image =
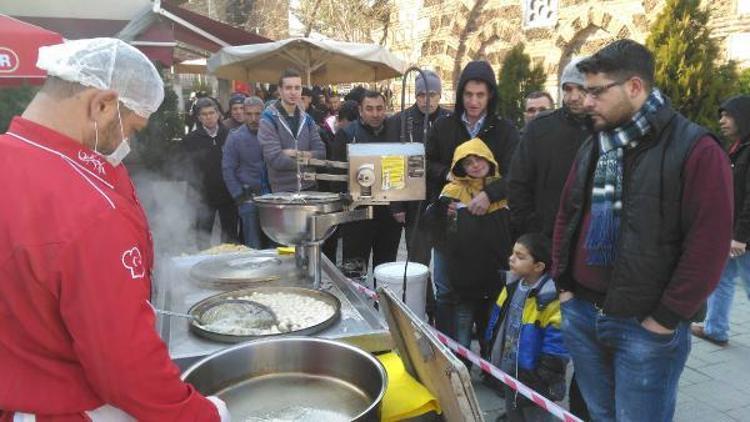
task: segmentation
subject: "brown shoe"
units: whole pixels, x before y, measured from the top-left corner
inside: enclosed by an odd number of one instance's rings
[[[711,337],[706,334],[702,325],[692,324],[690,328],[692,335],[702,339],[718,346],[723,347],[728,346],[728,340],[718,340]]]

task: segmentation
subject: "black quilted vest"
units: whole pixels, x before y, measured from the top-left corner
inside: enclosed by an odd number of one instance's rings
[[[656,308],[678,262],[687,228],[682,226],[681,211],[683,192],[683,167],[697,141],[710,134],[706,129],[690,121],[666,104],[656,113],[648,116],[652,129],[640,142],[638,146],[625,152],[624,165],[623,207],[618,242],[618,252],[603,305],[604,312],[612,315],[646,317]],[[572,281],[571,270],[572,250],[580,234],[580,227],[585,208],[590,206],[591,184],[598,155],[596,137],[591,137],[582,146],[576,159],[576,182],[572,188],[569,203],[561,205],[573,213],[571,221],[565,231],[560,248],[558,273],[560,278]]]

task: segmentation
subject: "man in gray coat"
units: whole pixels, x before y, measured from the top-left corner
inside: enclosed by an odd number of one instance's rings
[[[272,192],[291,192],[299,190],[315,190],[317,184],[313,181],[305,181],[298,179],[298,175],[306,171],[305,166],[298,166],[297,157],[325,159],[325,147],[320,137],[317,126],[311,117],[303,109],[301,103],[302,83],[300,73],[293,69],[287,69],[281,76],[279,82],[280,99],[267,107],[262,115],[258,133],[258,138],[263,151],[263,156],[268,168],[269,180]]]
[[[244,99],[244,105],[243,115],[246,122],[230,133],[223,149],[222,170],[225,183],[228,190],[238,207],[238,213],[242,223],[242,231],[244,244],[252,248],[261,249],[269,245],[260,227],[258,211],[251,200],[253,196],[260,195],[270,192],[268,185],[266,170],[261,148],[257,136],[260,118],[265,103],[258,97],[253,96]]]

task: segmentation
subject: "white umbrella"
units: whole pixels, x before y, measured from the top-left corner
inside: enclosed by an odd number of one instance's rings
[[[269,43],[225,47],[210,57],[207,62],[208,70],[217,77],[234,80],[276,83],[283,69],[291,67],[297,68],[302,72],[307,84],[330,84],[352,82],[377,81],[401,75],[406,67],[402,61],[383,47],[375,44],[366,44],[304,38],[293,38]]]

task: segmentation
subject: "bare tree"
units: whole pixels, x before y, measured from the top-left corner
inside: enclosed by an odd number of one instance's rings
[[[334,39],[353,42],[363,42],[384,44],[390,27],[391,17],[394,7],[392,0],[356,0],[345,2],[338,0],[300,0],[297,7],[292,8],[292,12],[304,27],[303,33],[308,36],[314,31]]]
[[[466,44],[470,35],[478,29],[478,21],[481,16],[482,11],[488,2],[488,0],[477,0],[470,10],[466,20],[466,23],[459,36],[459,42],[456,54],[454,60],[453,73],[452,71],[454,89],[455,89],[462,69],[462,63],[467,49]]]

